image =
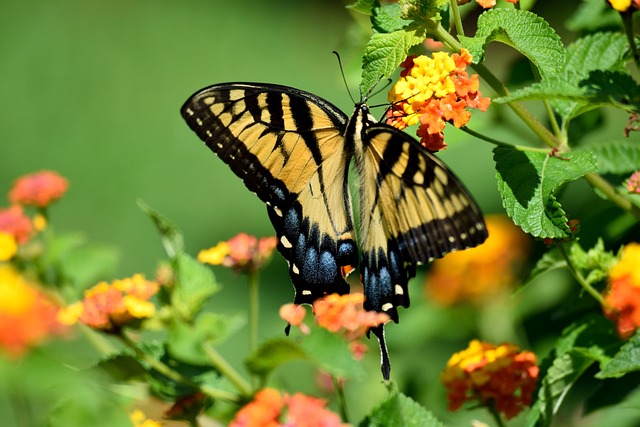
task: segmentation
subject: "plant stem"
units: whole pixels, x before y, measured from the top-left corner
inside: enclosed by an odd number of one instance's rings
[[[495,404],[488,404],[487,407],[490,413],[494,419],[496,423],[496,426],[501,427],[505,427],[505,424],[500,414],[495,407]]]
[[[342,385],[337,377],[333,375],[331,375],[332,382],[337,395],[337,401],[342,420],[348,423],[348,415],[346,403],[346,400],[344,396],[344,391]]]
[[[178,383],[195,389],[215,399],[220,399],[232,402],[239,402],[240,400],[238,396],[232,393],[223,390],[219,390],[209,386],[195,382],[189,378],[176,371],[161,361],[156,359],[140,350],[134,341],[125,333],[121,332],[118,336],[128,348],[132,349],[138,358],[150,366],[153,370]]]
[[[458,36],[464,36],[464,29],[461,20],[460,12],[458,6],[458,5],[456,0],[450,0],[450,5],[453,17],[454,24],[457,32]]]
[[[576,280],[581,285],[584,290],[588,293],[595,299],[603,306],[609,308],[607,304],[602,296],[597,290],[587,283],[585,279],[580,272],[576,269],[567,253],[566,247],[566,243],[558,243],[557,246],[560,252],[567,264],[567,267]]]
[[[214,367],[219,373],[225,377],[241,392],[243,396],[248,397],[252,395],[252,389],[250,385],[216,350],[210,344],[204,344],[203,349]]]
[[[258,345],[259,306],[259,275],[257,271],[252,271],[248,273],[249,303],[249,350],[250,354],[254,353],[257,349]]]
[[[640,220],[640,208],[622,195],[608,182],[600,175],[595,173],[589,173],[584,176],[584,179],[594,188],[601,192],[611,201]]]
[[[459,129],[468,134],[497,146],[515,149],[519,151],[527,151],[544,153],[548,153],[550,150],[547,148],[540,148],[514,145],[497,140],[475,131],[465,126],[464,126]]]

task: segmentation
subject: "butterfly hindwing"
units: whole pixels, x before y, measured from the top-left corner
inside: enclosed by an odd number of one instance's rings
[[[363,189],[361,207],[362,232],[368,236],[363,240],[361,269],[364,277],[368,308],[388,313],[394,321],[398,319],[396,306],[408,307],[409,299],[407,283],[415,274],[415,266],[443,256],[450,252],[476,246],[486,240],[487,234],[482,215],[476,203],[463,185],[443,163],[424,149],[411,137],[405,133],[384,124],[377,123],[369,119],[362,128],[362,150],[356,157],[362,180],[377,184]]]
[[[227,83],[208,87],[196,93],[186,102],[181,111],[188,124],[200,137],[268,207],[269,215],[279,239],[278,248],[289,264],[289,270],[296,292],[295,303],[310,303],[327,293],[349,293],[349,288],[344,278],[358,263],[347,179],[347,173],[350,156],[345,147],[342,133],[348,118],[333,105],[309,93],[284,86],[247,83]]]

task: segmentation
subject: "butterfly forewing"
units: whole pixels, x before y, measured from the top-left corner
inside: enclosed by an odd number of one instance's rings
[[[245,182],[246,186],[268,205],[268,212],[279,239],[278,248],[289,264],[289,271],[296,290],[295,303],[309,303],[327,293],[349,293],[349,288],[343,277],[357,265],[357,250],[353,233],[353,223],[347,183],[347,172],[350,154],[346,150],[342,135],[347,118],[341,111],[327,102],[309,93],[284,86],[237,83],[210,86],[194,94],[182,107],[182,114],[189,125],[210,148]]]

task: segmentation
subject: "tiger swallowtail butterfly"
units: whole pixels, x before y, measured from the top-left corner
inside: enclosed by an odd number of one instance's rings
[[[346,277],[359,263],[365,298],[364,309],[387,313],[394,322],[398,322],[398,307],[409,307],[408,280],[415,276],[415,267],[453,251],[477,246],[487,238],[487,231],[480,209],[464,186],[446,166],[408,134],[375,119],[364,102],[357,103],[350,117],[324,99],[299,89],[272,84],[250,83],[224,83],[207,87],[191,95],[180,111],[190,127],[267,206],[267,212],[278,236],[278,250],[286,260],[295,291],[294,304],[312,303],[317,299],[331,293],[350,293]],[[360,231],[355,233],[348,179],[349,165],[353,157],[359,181]],[[384,325],[372,329],[380,344],[383,378],[389,380],[390,366],[384,336]]]

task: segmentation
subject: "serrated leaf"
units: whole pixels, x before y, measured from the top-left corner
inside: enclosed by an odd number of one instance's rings
[[[503,104],[510,102],[528,100],[587,100],[587,93],[586,89],[578,87],[574,84],[568,82],[557,76],[552,76],[546,80],[532,84],[526,87],[513,91],[509,95],[500,97],[492,98],[492,102]]]
[[[624,67],[623,54],[629,46],[625,37],[622,33],[615,32],[600,32],[594,34],[588,35],[577,40],[568,46],[566,50],[566,60],[562,70],[566,73],[574,73],[578,76],[586,76],[590,71],[597,70],[624,71]]]
[[[549,271],[566,267],[567,265],[566,261],[557,248],[554,248],[544,253],[542,257],[538,261],[527,277],[523,282],[523,286],[529,283],[539,276]]]
[[[112,355],[99,361],[95,366],[105,371],[116,381],[129,381],[133,379],[142,377],[146,371],[136,358],[134,357],[132,352],[128,350],[125,350],[119,354]]]
[[[600,372],[595,376],[598,378],[618,378],[630,372],[640,371],[640,332],[636,332],[634,336],[626,343],[621,347],[619,352],[606,364],[602,367]]]
[[[352,4],[346,6],[346,8],[368,15],[370,15],[376,1],[377,0],[356,0],[356,2]]]
[[[538,386],[537,397],[526,423],[528,427],[549,425],[574,383],[592,364],[597,362],[603,364],[607,363],[619,344],[613,325],[602,316],[598,315],[590,315],[585,318],[575,322],[565,329],[556,343],[552,353],[541,365],[541,380]]]
[[[181,315],[183,319],[189,321],[196,316],[208,298],[217,293],[220,289],[211,270],[186,254],[177,256],[176,265],[177,280],[171,292],[171,305]]]
[[[525,425],[528,427],[537,426],[548,426],[560,407],[569,390],[575,382],[596,360],[576,350],[572,350],[554,359],[551,366],[542,380],[535,405],[533,406]]]
[[[172,260],[184,252],[184,244],[182,234],[178,228],[162,214],[152,208],[147,204],[141,200],[138,200],[138,205],[142,211],[146,213],[152,221],[160,235],[164,247],[166,252]]]
[[[436,416],[413,400],[401,393],[393,392],[389,398],[376,406],[369,415],[368,414],[358,426],[363,427],[444,427],[444,424],[436,418]]]
[[[495,41],[505,43],[522,53],[535,65],[543,80],[557,74],[565,60],[565,50],[560,38],[544,19],[528,11],[499,8],[486,11],[478,17],[478,28],[474,37],[461,37],[461,44],[472,54],[474,63],[483,62],[486,48],[490,42]]]
[[[383,33],[388,33],[403,29],[413,21],[403,19],[402,12],[398,3],[394,3],[383,5],[377,4],[372,10],[371,22],[375,31]]]
[[[388,33],[379,33],[373,34],[365,49],[363,57],[363,67],[361,87],[362,94],[368,94],[380,80],[391,75],[407,57],[410,48],[422,42],[425,36],[418,35],[418,31],[414,30],[401,30]]]
[[[562,65],[561,78],[573,86],[581,88],[586,94],[590,94],[589,99],[575,100],[553,100],[552,105],[563,119],[567,120],[609,101],[604,95],[608,92],[600,92],[604,89],[595,88],[589,83],[589,79],[598,79],[589,75],[595,71],[624,71],[623,62],[623,55],[628,46],[625,37],[619,33],[598,33],[578,39],[567,48],[566,62]]]
[[[625,139],[623,140],[616,140],[602,141],[576,148],[576,151],[589,151],[595,154],[598,162],[598,173],[625,174],[640,170],[640,142]]]
[[[253,373],[264,378],[270,374],[276,368],[286,363],[296,360],[304,360],[310,358],[305,350],[292,339],[284,338],[276,338],[265,342],[252,354],[246,359],[245,364],[248,370]]]
[[[203,346],[219,344],[224,341],[244,323],[240,318],[226,316],[214,313],[203,313],[198,316],[193,324],[185,322],[178,321],[171,327],[167,341],[167,349],[174,358],[193,364],[205,365],[210,361]]]
[[[597,163],[594,155],[590,153],[568,153],[559,158],[542,152],[522,151],[513,148],[497,147],[494,150],[494,160],[496,164],[498,187],[505,209],[516,225],[520,226],[524,231],[540,238],[571,238],[571,232],[567,224],[565,213],[555,198],[553,193],[564,183],[574,180],[586,174],[597,170]]]

